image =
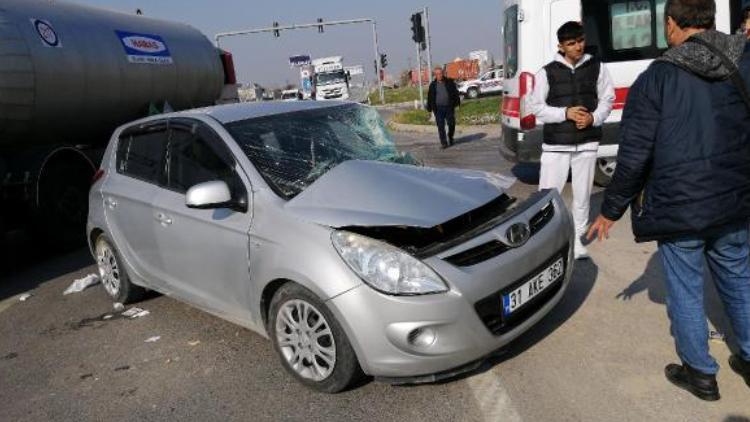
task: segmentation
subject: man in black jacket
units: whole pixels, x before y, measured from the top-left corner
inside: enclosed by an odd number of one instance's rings
[[[453,144],[455,129],[455,108],[460,105],[460,98],[458,90],[455,83],[452,79],[444,77],[442,68],[436,67],[434,70],[434,79],[430,84],[428,92],[427,111],[435,114],[435,116],[442,148],[444,149]],[[445,125],[447,121],[448,127],[448,133],[446,137]]]
[[[705,400],[719,400],[719,392],[715,375],[720,367],[708,351],[708,331],[703,299],[704,263],[708,264],[739,345],[738,353],[730,358],[729,365],[750,385],[750,251],[748,245],[748,224],[750,220],[750,104],[745,104],[743,91],[750,91],[750,46],[742,34],[729,36],[714,30],[716,5],[714,0],[667,0],[665,32],[671,48],[642,74],[631,88],[622,120],[617,167],[612,183],[606,192],[600,215],[589,231],[590,239],[597,232],[600,240],[607,237],[609,229],[631,207],[633,230],[637,241],[657,241],[665,273],[668,313],[681,364],[670,364],[665,369],[666,376],[674,384]]]

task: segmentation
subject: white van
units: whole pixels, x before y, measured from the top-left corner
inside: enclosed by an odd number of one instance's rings
[[[629,89],[639,74],[644,71],[653,59],[661,55],[667,47],[663,34],[665,0],[505,0],[503,19],[503,41],[505,82],[502,111],[503,142],[501,153],[507,159],[523,163],[538,162],[541,155],[542,131],[534,116],[527,112],[526,97],[533,90],[535,74],[555,57],[557,50],[557,29],[566,21],[583,21],[586,32],[588,51],[598,57],[607,65],[616,87],[616,98],[614,110],[604,126],[604,135],[599,148],[599,157],[597,161],[596,184],[606,186],[614,173],[619,124]],[[717,29],[724,32],[733,32],[739,27],[741,0],[717,0]]]

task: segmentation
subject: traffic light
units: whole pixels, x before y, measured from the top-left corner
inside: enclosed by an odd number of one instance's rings
[[[387,55],[388,54],[382,54],[381,52],[380,57],[380,62],[381,68],[386,68],[388,64]]]
[[[324,31],[324,25],[318,25],[318,31],[319,33],[323,33]],[[318,18],[317,21],[319,23],[323,23],[323,19],[322,18]]]
[[[422,17],[421,13],[416,13],[411,16],[411,20],[412,26],[411,28],[412,32],[412,38],[415,43],[425,43],[425,30],[422,24]]]
[[[274,35],[274,37],[280,37],[280,32],[278,29],[274,29],[273,33]],[[273,25],[274,28],[278,28],[279,27],[279,23],[278,22],[274,22]]]

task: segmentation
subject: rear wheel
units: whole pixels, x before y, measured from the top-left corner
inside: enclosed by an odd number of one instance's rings
[[[314,293],[294,283],[288,283],[280,288],[274,296],[270,304],[268,328],[268,333],[285,369],[303,384],[315,390],[328,393],[335,393],[343,391],[363,375],[355,353],[342,329],[331,312]]]
[[[467,97],[471,99],[475,99],[479,97],[479,90],[476,88],[469,88],[467,91]]]
[[[132,284],[119,256],[116,250],[108,238],[103,234],[98,236],[95,242],[95,251],[100,280],[107,294],[116,302],[125,304],[140,301],[147,291],[139,286]]]
[[[601,187],[606,187],[610,184],[616,168],[616,159],[613,157],[603,157],[597,159],[596,167],[595,171],[594,180],[595,184]]]

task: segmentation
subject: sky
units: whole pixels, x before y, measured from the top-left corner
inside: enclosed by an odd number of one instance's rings
[[[416,48],[411,38],[411,14],[425,7],[429,7],[433,65],[443,64],[457,57],[467,57],[469,52],[475,50],[488,50],[496,60],[500,59],[501,0],[467,0],[451,2],[434,0],[382,0],[376,1],[346,0],[255,0],[68,0],[74,2],[130,13],[140,8],[145,15],[161,19],[185,22],[200,30],[213,41],[214,35],[220,32],[267,27],[278,21],[280,25],[311,23],[320,18],[327,20],[374,18],[377,22],[380,50],[388,56],[389,67],[385,71],[394,75],[416,63]],[[299,73],[288,66],[289,55],[310,54],[313,58],[339,55],[344,56],[345,65],[363,64],[370,78],[374,75],[374,51],[371,25],[359,24],[348,26],[326,27],[324,34],[318,34],[316,29],[283,31],[278,39],[269,33],[222,39],[221,46],[233,54],[239,82],[254,82],[269,87],[298,83]]]

